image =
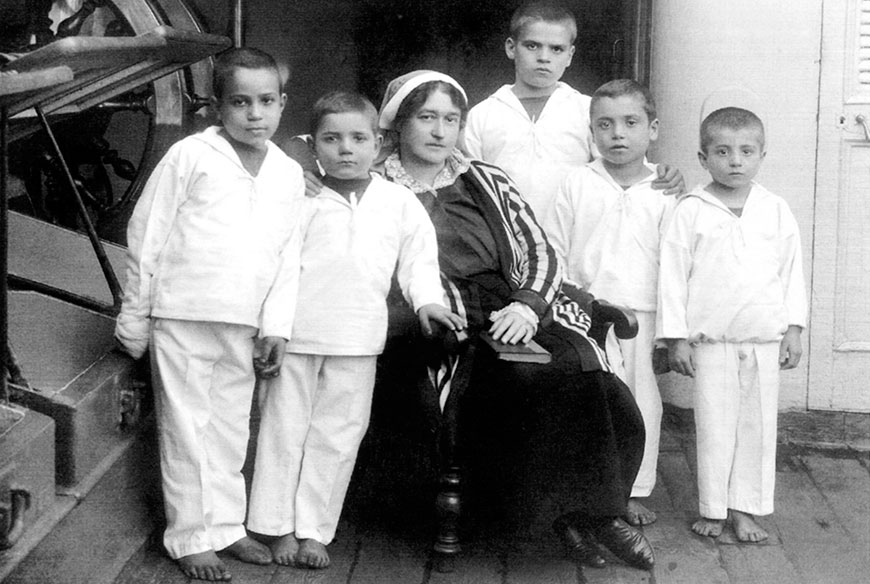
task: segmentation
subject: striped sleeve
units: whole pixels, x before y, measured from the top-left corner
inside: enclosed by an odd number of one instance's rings
[[[520,301],[532,307],[539,316],[543,316],[549,307],[555,301],[561,282],[561,276],[555,251],[535,217],[533,211],[523,199],[512,180],[497,167],[478,161],[472,161],[471,170],[500,210],[503,223],[511,241],[513,261],[511,268],[511,277],[518,288],[512,296],[513,300]]]

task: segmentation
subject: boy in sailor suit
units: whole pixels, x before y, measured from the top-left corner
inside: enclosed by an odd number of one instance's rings
[[[696,188],[678,203],[662,243],[657,335],[668,343],[670,368],[695,380],[694,408],[697,434],[698,480],[700,517],[692,526],[693,532],[710,537],[721,535],[726,519],[730,519],[738,541],[761,542],[769,535],[753,516],[773,512],[779,370],[795,368],[801,356],[801,333],[806,324],[806,302],[798,226],[785,201],[753,181],[766,154],[764,128],[760,118],[751,110],[727,105],[714,110],[701,121],[699,159],[713,179],[707,186]]]

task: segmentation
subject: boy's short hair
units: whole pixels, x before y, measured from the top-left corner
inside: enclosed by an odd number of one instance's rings
[[[525,2],[514,11],[510,24],[510,37],[517,41],[524,30],[531,23],[541,21],[551,23],[565,23],[570,30],[572,45],[577,36],[577,25],[575,16],[563,3],[556,0],[531,0]]]
[[[267,53],[259,49],[243,47],[230,49],[220,54],[214,62],[212,87],[213,95],[216,99],[220,99],[223,94],[224,86],[238,68],[271,70],[278,80],[280,94],[284,92],[283,79],[275,59]]]
[[[430,81],[422,84],[409,93],[407,97],[403,100],[396,113],[393,128],[401,131],[408,120],[421,109],[431,95],[436,91],[441,91],[449,96],[453,105],[460,110],[460,127],[464,127],[468,113],[468,104],[465,96],[452,84],[442,81]]]
[[[765,139],[763,122],[756,114],[748,110],[736,107],[724,107],[711,112],[702,122],[700,128],[700,143],[701,151],[705,153],[713,138],[713,130],[724,128],[735,130],[750,128],[755,128],[759,131],[762,149],[764,147]]]
[[[354,92],[337,90],[326,94],[320,97],[313,106],[309,129],[312,136],[315,136],[326,115],[353,112],[360,113],[368,118],[374,135],[379,135],[380,131],[378,125],[378,112],[373,103],[361,94]]]
[[[643,85],[631,79],[617,79],[608,82],[599,87],[591,96],[590,109],[590,115],[595,105],[603,98],[615,98],[623,96],[630,96],[635,97],[642,102],[643,108],[648,117],[648,121],[651,122],[657,118],[656,106],[655,101],[649,89]]]

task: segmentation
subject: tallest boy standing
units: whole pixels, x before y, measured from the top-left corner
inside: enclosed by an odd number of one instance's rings
[[[513,14],[510,24],[510,35],[505,42],[505,52],[515,67],[515,82],[511,85],[505,85],[470,110],[464,134],[465,146],[470,156],[499,166],[509,174],[537,217],[542,217],[547,210],[562,181],[571,170],[584,165],[597,156],[590,128],[589,108],[590,98],[560,80],[574,56],[577,27],[574,15],[562,3],[546,0],[536,0],[522,4]],[[654,188],[667,189],[666,194],[684,191],[682,175],[675,169],[663,165],[658,168],[658,178],[654,183]]]
[[[515,66],[515,81],[513,85],[505,85],[469,111],[465,133],[465,146],[470,155],[503,168],[516,183],[523,198],[528,202],[537,218],[546,217],[562,183],[572,170],[582,167],[598,155],[590,126],[590,98],[560,80],[574,56],[577,25],[574,15],[561,3],[548,0],[534,0],[521,5],[512,16],[509,36],[505,42],[505,52]],[[685,191],[683,177],[676,168],[659,165],[650,187],[672,194]],[[650,523],[656,518],[634,495],[629,502],[626,518],[634,524]]]

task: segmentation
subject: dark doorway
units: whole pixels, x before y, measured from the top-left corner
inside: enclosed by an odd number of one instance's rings
[[[473,105],[504,84],[513,82],[513,66],[504,53],[504,41],[508,33],[510,16],[522,0],[322,0],[318,2],[277,0],[259,0],[248,4],[244,22],[246,44],[264,49],[289,63],[292,71],[284,129],[293,134],[307,131],[307,111],[318,96],[334,88],[352,88],[361,91],[378,105],[387,81],[407,71],[423,68],[439,70],[455,76],[464,86]],[[632,77],[648,83],[649,0],[567,0],[567,4],[577,16],[579,30],[574,61],[562,79],[584,93],[590,93],[603,82],[618,77]],[[207,0],[197,0],[192,4],[208,4]]]

